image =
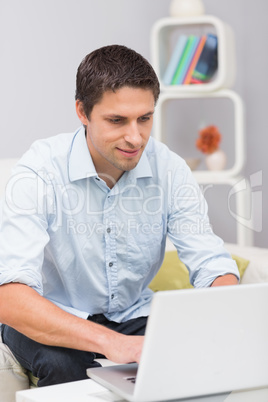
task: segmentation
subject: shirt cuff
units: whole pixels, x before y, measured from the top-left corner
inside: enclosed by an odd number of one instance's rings
[[[215,279],[221,276],[227,275],[228,274],[232,274],[237,277],[238,281],[240,280],[240,275],[236,263],[233,259],[229,258],[221,258],[219,259],[211,260],[204,266],[199,269],[198,273],[194,279],[192,284],[196,288],[207,287],[211,286]]]

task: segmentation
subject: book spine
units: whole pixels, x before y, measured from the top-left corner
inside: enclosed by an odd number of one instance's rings
[[[183,82],[184,85],[190,84],[192,75],[195,68],[198,62],[200,56],[205,44],[206,40],[206,36],[205,35],[200,38],[200,39],[193,57],[187,72]]]
[[[206,81],[202,81],[196,78],[192,77],[191,76],[190,84],[202,84]]]
[[[181,35],[178,39],[176,45],[169,62],[163,77],[163,81],[164,85],[170,85],[173,77],[174,75],[180,59],[184,50],[185,46],[187,42],[187,36],[185,35]]]
[[[176,85],[180,85],[183,84],[184,79],[187,73],[189,67],[193,58],[195,52],[199,41],[199,37],[194,36],[189,46],[189,50],[183,64],[178,78],[176,82]]]
[[[177,85],[177,82],[180,77],[181,72],[189,54],[189,51],[190,53],[192,43],[195,37],[194,35],[190,35],[185,46],[184,50],[178,65],[175,73],[172,80],[171,84],[173,85]]]
[[[197,64],[195,69],[194,69],[192,77],[202,81],[206,81],[210,79],[215,72],[217,68],[217,36],[208,33],[206,42]]]

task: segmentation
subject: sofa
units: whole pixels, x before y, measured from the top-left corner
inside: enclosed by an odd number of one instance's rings
[[[15,402],[15,397],[16,391],[27,389],[36,386],[36,379],[21,366],[12,354],[8,347],[2,343],[0,338],[0,402]],[[237,263],[241,277],[241,284],[264,282],[268,282],[268,248],[248,247],[226,243],[225,246]],[[176,252],[172,244],[167,242],[165,259],[158,275],[151,284],[151,289],[155,291],[170,289],[190,288],[189,276],[185,266],[179,260]],[[0,162],[0,200],[3,195],[5,186],[12,167],[15,163],[17,159],[2,159]],[[105,365],[110,364],[109,361],[102,360],[100,364]]]

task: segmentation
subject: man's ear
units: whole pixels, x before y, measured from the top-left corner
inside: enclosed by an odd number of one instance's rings
[[[77,100],[75,104],[76,108],[76,112],[80,121],[82,122],[82,124],[86,126],[88,122],[88,120],[85,114],[84,109],[83,102],[82,102],[79,100]]]

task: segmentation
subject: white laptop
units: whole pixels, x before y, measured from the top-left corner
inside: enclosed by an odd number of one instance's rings
[[[187,398],[223,393],[268,385],[268,283],[256,284],[158,292],[154,296],[145,335],[145,341],[139,365],[133,364],[87,369],[88,376],[127,400],[134,402],[148,402]]]

